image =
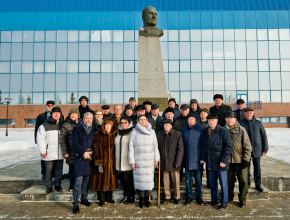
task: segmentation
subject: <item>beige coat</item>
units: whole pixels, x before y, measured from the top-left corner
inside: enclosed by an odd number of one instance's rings
[[[229,163],[240,163],[243,161],[241,160],[250,161],[252,149],[251,143],[246,130],[244,127],[240,126],[241,125],[237,122],[236,122],[233,129],[230,130],[230,134],[232,142],[232,152],[229,161]]]

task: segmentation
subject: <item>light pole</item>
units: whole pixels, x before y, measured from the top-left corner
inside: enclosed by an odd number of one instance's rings
[[[4,100],[7,104],[7,115],[6,128],[6,136],[8,136],[8,105],[12,102],[12,98],[5,98]]]

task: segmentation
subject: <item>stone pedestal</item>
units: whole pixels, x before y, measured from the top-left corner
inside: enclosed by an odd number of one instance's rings
[[[164,111],[168,105],[168,97],[166,84],[163,65],[161,50],[160,42],[158,37],[139,37],[138,40],[138,103],[141,104],[146,100],[150,100],[151,102],[159,105],[160,111]]]

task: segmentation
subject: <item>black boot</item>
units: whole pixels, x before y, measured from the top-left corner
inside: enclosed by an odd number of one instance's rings
[[[185,205],[187,205],[191,203],[192,201],[192,197],[187,197],[186,202],[185,200]]]
[[[121,199],[120,203],[124,203],[128,201],[128,197],[126,196],[124,196],[122,200]]]
[[[62,192],[63,190],[61,186],[55,186],[55,190],[59,191],[57,192]]]
[[[105,204],[106,203],[102,200],[100,200],[99,204],[100,206],[104,206]]]
[[[149,200],[149,196],[145,196],[145,205],[146,207],[150,207],[151,205],[150,201]]]
[[[47,194],[48,194],[52,193],[53,189],[52,191],[52,187],[47,187],[47,192],[46,190]]]
[[[80,203],[86,206],[90,206],[93,204],[91,203],[86,199],[83,200],[82,199]]]
[[[126,202],[128,204],[133,204],[134,202],[134,197],[129,197]]]
[[[144,197],[139,197],[139,207],[142,208],[144,207]]]
[[[196,200],[199,205],[204,205],[204,201],[200,198],[202,197],[197,197]]]
[[[69,191],[73,191],[74,185],[74,181],[72,180],[70,180],[70,184],[68,192]]]
[[[75,214],[79,213],[79,206],[74,206],[73,209],[73,213]]]

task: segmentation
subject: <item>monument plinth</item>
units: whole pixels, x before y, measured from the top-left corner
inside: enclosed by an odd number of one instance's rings
[[[148,100],[154,103],[158,104],[160,111],[164,111],[168,105],[168,97],[165,77],[164,72],[163,63],[160,44],[159,37],[163,36],[163,30],[156,27],[157,21],[157,13],[155,7],[149,6],[143,9],[142,13],[142,17],[144,26],[139,29],[139,33],[138,44],[138,103],[141,104],[146,100]]]

